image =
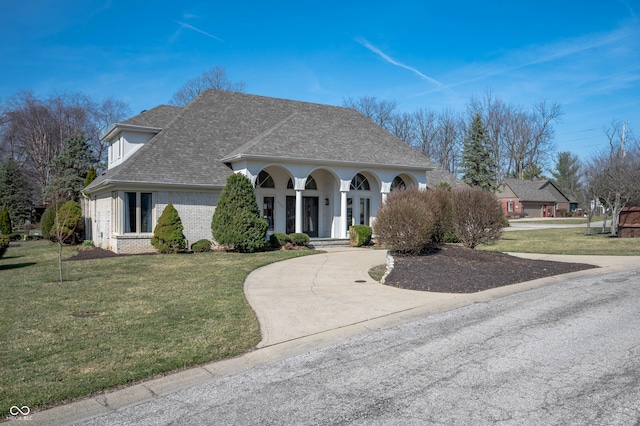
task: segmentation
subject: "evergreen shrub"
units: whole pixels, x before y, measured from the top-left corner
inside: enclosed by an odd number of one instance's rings
[[[57,212],[57,216],[54,215],[54,222],[49,235],[62,243],[75,243],[82,238],[82,209],[79,203],[71,200],[61,205]]]
[[[275,233],[270,236],[270,237],[269,241],[271,246],[276,249],[280,248],[286,244],[292,242],[290,237],[287,234],[283,233]]]
[[[296,246],[304,246],[304,247],[308,246],[310,242],[310,238],[307,234],[303,233],[292,233],[287,236],[290,238],[292,244]]]
[[[2,258],[4,254],[7,250],[9,246],[10,241],[8,237],[5,235],[0,235],[0,258]]]
[[[260,214],[251,182],[246,176],[237,173],[230,176],[221,194],[212,219],[211,229],[213,237],[218,244],[226,246],[231,250],[241,252],[256,252],[264,249],[267,243],[266,234],[268,227],[268,223]]]
[[[211,250],[211,245],[212,245],[211,241],[210,241],[206,239],[201,239],[191,245],[191,251],[198,253],[207,252]]]
[[[163,211],[154,230],[154,235],[151,240],[151,244],[162,253],[175,253],[184,251],[186,244],[186,239],[183,233],[183,226],[178,213],[172,203],[169,203]]]
[[[7,206],[5,205],[0,211],[0,234],[8,235],[12,233],[12,225]]]
[[[42,215],[40,225],[42,233],[44,238],[51,239],[51,232],[54,227],[56,213],[54,208],[55,207],[51,206],[46,209]]]
[[[370,226],[362,225],[353,225],[355,226],[350,226],[349,230],[350,242],[350,246],[355,247],[359,247],[369,245],[371,241],[372,233],[372,229]]]

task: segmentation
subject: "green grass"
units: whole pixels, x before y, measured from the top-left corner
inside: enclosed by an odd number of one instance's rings
[[[547,229],[503,232],[499,241],[492,245],[477,247],[482,250],[501,252],[540,253],[555,254],[580,255],[617,255],[640,256],[640,238],[619,238],[611,237],[607,234],[601,234],[601,227],[592,228],[592,236],[586,235],[586,228]]]
[[[68,262],[63,262],[65,282],[58,282],[57,249],[47,241],[22,242],[20,247],[10,247],[0,262],[0,288],[3,302],[0,312],[0,416],[7,415],[11,406],[43,407],[102,390],[134,382],[162,373],[235,356],[252,349],[260,340],[259,323],[243,294],[243,282],[250,271],[269,263],[313,253],[309,251],[284,251],[250,254],[218,253],[135,256]],[[66,249],[65,257],[75,253],[70,249]]]

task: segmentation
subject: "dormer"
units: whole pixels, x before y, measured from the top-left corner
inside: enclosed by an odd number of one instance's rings
[[[120,164],[140,148],[162,130],[161,128],[119,123],[115,123],[100,139],[107,142],[109,146],[108,151],[108,170]]]

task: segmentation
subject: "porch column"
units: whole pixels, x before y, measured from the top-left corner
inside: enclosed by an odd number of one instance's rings
[[[294,177],[294,186],[296,193],[296,199],[295,222],[295,233],[303,233],[303,203],[302,192],[305,188],[307,177],[302,178]]]
[[[296,199],[295,222],[295,233],[303,233],[303,215],[302,190],[296,190]]]
[[[391,186],[392,182],[385,182],[383,181],[381,185],[381,205],[385,203],[387,196],[391,191]]]
[[[341,180],[340,189],[341,198],[340,199],[340,229],[338,233],[339,238],[347,238],[347,192],[349,191],[351,182],[350,180]]]

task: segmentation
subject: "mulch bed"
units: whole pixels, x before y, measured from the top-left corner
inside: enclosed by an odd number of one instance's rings
[[[394,256],[395,262],[393,272],[385,279],[385,284],[400,288],[415,290],[448,293],[472,293],[498,287],[571,272],[594,268],[594,265],[524,259],[500,253],[488,252],[468,249],[458,246],[447,245],[432,253],[421,256]],[[99,248],[81,250],[66,261],[72,261],[124,256]]]
[[[394,256],[394,268],[385,281],[387,285],[406,289],[447,293],[471,293],[545,277],[594,268],[594,265],[537,260],[524,259],[501,253],[488,252],[468,249],[457,246],[444,246],[440,250],[424,256]]]
[[[115,253],[111,251],[96,247],[91,248],[78,251],[77,254],[64,260],[69,261],[76,261],[83,260],[98,259],[112,257],[118,257],[122,256]]]

